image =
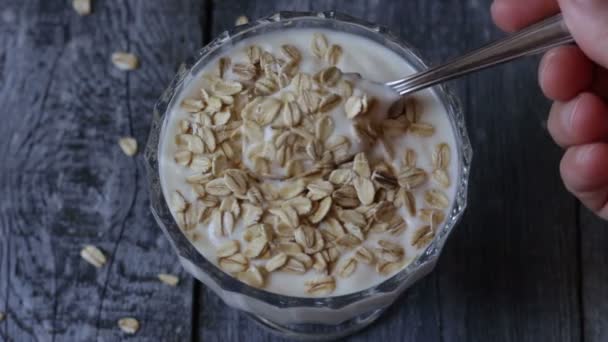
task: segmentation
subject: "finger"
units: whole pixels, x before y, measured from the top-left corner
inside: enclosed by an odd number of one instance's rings
[[[560,167],[561,174],[566,188],[576,196],[588,208],[604,218],[608,219],[608,143],[596,143],[592,144],[579,146],[569,148],[562,159]]]
[[[581,48],[591,59],[605,68],[608,68],[608,1],[604,0],[558,0],[560,6],[566,23],[577,43]]]
[[[584,90],[589,89],[593,82],[593,77],[594,65],[577,46],[563,46],[550,50],[543,58],[539,67],[539,79],[541,87],[546,96],[557,101],[568,101]]]
[[[549,132],[559,146],[566,147],[604,141],[608,143],[608,107],[605,102],[596,95],[589,93],[583,93],[571,101],[567,102],[556,102],[552,107],[547,124]]]
[[[495,0],[491,7],[491,13],[495,23],[503,30],[509,32],[516,31],[542,19],[559,12],[559,8],[556,0]]]

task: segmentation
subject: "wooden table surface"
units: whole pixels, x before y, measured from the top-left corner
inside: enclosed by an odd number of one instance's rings
[[[115,141],[122,135],[133,135],[143,147],[150,127],[152,106],[173,76],[180,62],[222,31],[231,27],[239,14],[255,18],[280,10],[335,10],[380,23],[414,45],[433,62],[439,62],[502,36],[489,17],[490,0],[352,0],[348,1],[278,0],[96,0],[91,16],[80,17],[71,9],[70,0],[0,0],[0,311],[6,314],[0,325],[1,341],[114,341],[118,340],[165,341],[280,341],[239,312],[229,308],[183,270],[150,213],[142,154],[132,159],[122,154]],[[595,218],[564,190],[557,169],[562,152],[551,141],[545,129],[548,104],[536,84],[537,59],[530,58],[452,82],[466,109],[467,123],[475,153],[470,184],[468,211],[448,242],[435,272],[409,289],[379,321],[347,341],[608,341],[608,224]],[[112,51],[129,50],[141,57],[141,69],[128,73],[115,69],[108,60]],[[84,262],[78,255],[84,244],[97,244],[110,260],[99,270]],[[128,337],[117,328],[117,319],[127,316],[137,317],[142,329]],[[181,281],[176,288],[161,284],[155,276],[160,272],[179,274]]]

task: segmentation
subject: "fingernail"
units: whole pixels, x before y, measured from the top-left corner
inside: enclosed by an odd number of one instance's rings
[[[539,80],[542,80],[543,74],[544,76],[545,71],[553,62],[554,57],[556,56],[557,52],[556,50],[551,50],[545,54],[541,61],[541,63],[539,69]]]
[[[564,109],[564,113],[562,116],[564,127],[567,131],[572,132],[576,129],[575,124],[576,116],[578,115],[579,105],[581,101],[581,96],[578,96],[572,101],[566,105]]]
[[[503,1],[501,0],[494,0],[491,5],[490,10],[492,13],[497,10],[496,9],[496,8],[503,5]]]
[[[583,9],[596,9],[601,6],[601,7],[605,7],[607,5],[606,4],[605,0],[573,0],[572,2],[577,5],[584,6]]]
[[[592,157],[597,146],[593,144],[589,145],[587,145],[579,146],[577,151],[576,154],[576,163],[579,165],[584,165],[588,164],[588,163]]]

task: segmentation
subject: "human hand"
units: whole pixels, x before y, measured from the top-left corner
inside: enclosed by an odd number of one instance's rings
[[[558,47],[546,53],[539,66],[539,81],[544,94],[554,101],[548,118],[548,129],[555,142],[566,149],[560,165],[561,176],[567,189],[581,200],[583,204],[603,218],[608,220],[608,0],[495,0],[491,10],[495,23],[505,31],[515,31],[561,11],[565,21],[578,45]]]

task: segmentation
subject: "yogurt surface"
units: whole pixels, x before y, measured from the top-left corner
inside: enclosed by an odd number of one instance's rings
[[[419,123],[431,125],[435,132],[429,136],[420,136],[409,131],[387,137],[385,143],[366,144],[353,131],[354,120],[347,117],[345,109],[346,97],[342,98],[340,104],[326,113],[331,118],[334,128],[331,136],[341,135],[352,141],[347,155],[355,155],[363,151],[370,161],[383,159],[396,170],[404,170],[406,150],[415,151],[415,167],[427,171],[427,180],[420,185],[408,190],[416,201],[416,215],[411,215],[403,205],[396,209],[405,222],[405,228],[399,235],[388,232],[367,232],[361,245],[374,253],[375,261],[372,265],[357,261],[356,269],[347,277],[341,277],[337,272],[340,265],[354,256],[357,248],[339,248],[339,259],[322,272],[310,267],[303,275],[279,270],[271,272],[264,271],[264,267],[272,253],[265,258],[252,258],[248,263],[261,267],[264,280],[264,290],[281,294],[300,297],[319,296],[308,292],[306,282],[328,275],[335,279],[334,290],[322,296],[338,296],[363,290],[376,285],[387,279],[414,259],[426,247],[413,245],[422,226],[429,226],[428,218],[420,217],[421,210],[431,208],[424,195],[430,190],[438,190],[448,198],[448,207],[441,210],[446,216],[454,203],[458,173],[457,165],[456,142],[448,114],[441,102],[429,89],[416,93],[413,97]],[[225,70],[224,79],[240,80],[230,67],[240,63],[248,63],[247,47],[257,46],[275,56],[282,58],[281,46],[287,44],[294,46],[300,53],[299,72],[313,75],[331,65],[326,60],[315,56],[311,50],[311,43],[316,33],[326,36],[329,45],[340,45],[342,52],[335,66],[344,73],[359,73],[363,79],[382,83],[414,73],[414,69],[397,54],[371,40],[342,32],[313,29],[290,29],[253,37],[237,43],[201,70],[200,74],[189,79],[175,100],[162,134],[159,156],[161,183],[165,198],[171,199],[175,191],[179,192],[188,203],[194,203],[201,194],[186,179],[200,172],[176,162],[176,154],[183,150],[183,146],[177,145],[175,137],[182,132],[184,119],[192,121],[193,114],[180,106],[185,99],[201,99],[201,88],[209,90],[209,79],[203,76],[215,72],[221,57],[230,56],[230,66]],[[208,218],[201,220],[187,230],[186,234],[200,253],[213,263],[218,263],[217,249],[222,244],[234,240],[239,242],[241,252],[248,243],[245,239],[246,226],[242,219],[235,219],[234,230],[228,235],[219,234],[214,221]],[[368,111],[357,116],[368,118],[370,122],[378,123],[388,119],[388,109],[395,99],[394,95],[368,83],[351,80],[344,76],[340,79],[351,82],[354,96],[366,94],[371,101]],[[404,254],[399,267],[385,274],[378,272],[378,240],[389,241],[402,247]],[[442,142],[450,148],[451,158],[444,170],[450,181],[446,188],[433,179],[432,173],[437,167],[432,157]],[[298,181],[298,177],[285,180],[285,170],[274,161],[269,164],[269,174],[261,183],[280,188],[288,182]],[[256,148],[256,144],[246,141],[238,144],[242,149],[241,165],[251,171],[255,166],[246,156]],[[289,85],[270,95],[283,101],[288,92],[298,92],[293,80]],[[271,143],[276,134],[270,124],[263,128],[263,140]],[[396,203],[396,195],[401,186],[397,186],[393,194],[385,202]],[[247,200],[236,198],[242,212]],[[238,110],[233,110],[232,121],[239,117]],[[438,223],[431,228],[436,232],[443,223]],[[319,230],[322,224],[306,224]],[[282,109],[275,120],[281,120]],[[308,169],[312,164],[303,163]],[[375,183],[375,191],[381,188]],[[334,184],[334,191],[338,189],[338,185]]]

